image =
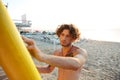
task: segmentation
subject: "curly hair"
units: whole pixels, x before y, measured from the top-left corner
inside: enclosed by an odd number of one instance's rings
[[[76,40],[80,38],[80,34],[79,30],[75,25],[71,24],[62,24],[61,26],[60,24],[56,30],[56,33],[59,38],[60,36],[60,35],[63,31],[64,30],[66,29],[70,31],[69,32],[71,36],[74,40]]]

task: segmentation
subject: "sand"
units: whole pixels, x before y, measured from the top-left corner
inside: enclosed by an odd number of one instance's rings
[[[120,80],[120,58],[119,60],[120,56],[120,43],[116,42],[97,41],[95,40],[81,39],[80,42],[77,42],[73,44],[75,45],[82,48],[86,49],[88,54],[87,62],[85,63],[84,67],[81,72],[81,73],[80,77],[81,76],[80,80]],[[52,43],[48,41],[42,40],[41,41],[40,36],[36,35],[31,35],[33,36],[28,36],[33,39],[34,39],[38,47],[46,54],[51,55],[54,50],[60,48],[60,45],[59,44],[55,45]],[[41,74],[42,79],[45,80],[57,80],[57,68],[55,68],[55,70],[49,74]],[[0,69],[0,80],[9,80],[4,78],[8,78],[7,77],[1,68]],[[47,64],[40,62],[36,61],[38,60],[33,59],[35,63],[35,64],[43,66],[47,66]]]

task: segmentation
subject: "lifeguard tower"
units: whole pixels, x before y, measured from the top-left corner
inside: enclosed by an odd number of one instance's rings
[[[31,32],[31,27],[32,23],[31,20],[27,20],[26,18],[26,14],[24,14],[21,16],[21,20],[13,19],[14,22],[20,33],[24,33]]]
[[[13,19],[14,22],[17,28],[20,33],[23,32],[24,33],[31,32],[31,28],[32,22],[31,20],[27,20],[26,15],[27,14],[23,14],[21,17],[21,20],[15,19]],[[6,8],[8,8],[8,4],[9,3],[5,4]]]

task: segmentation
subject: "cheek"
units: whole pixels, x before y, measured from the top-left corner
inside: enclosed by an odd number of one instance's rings
[[[60,43],[62,39],[60,36],[59,39]]]
[[[63,36],[61,36],[60,35],[59,40],[63,40]]]
[[[68,43],[72,43],[74,41],[72,39],[68,39],[67,41]]]

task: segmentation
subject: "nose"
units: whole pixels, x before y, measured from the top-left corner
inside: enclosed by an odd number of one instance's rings
[[[62,36],[64,37],[61,39],[66,40],[66,36]]]

